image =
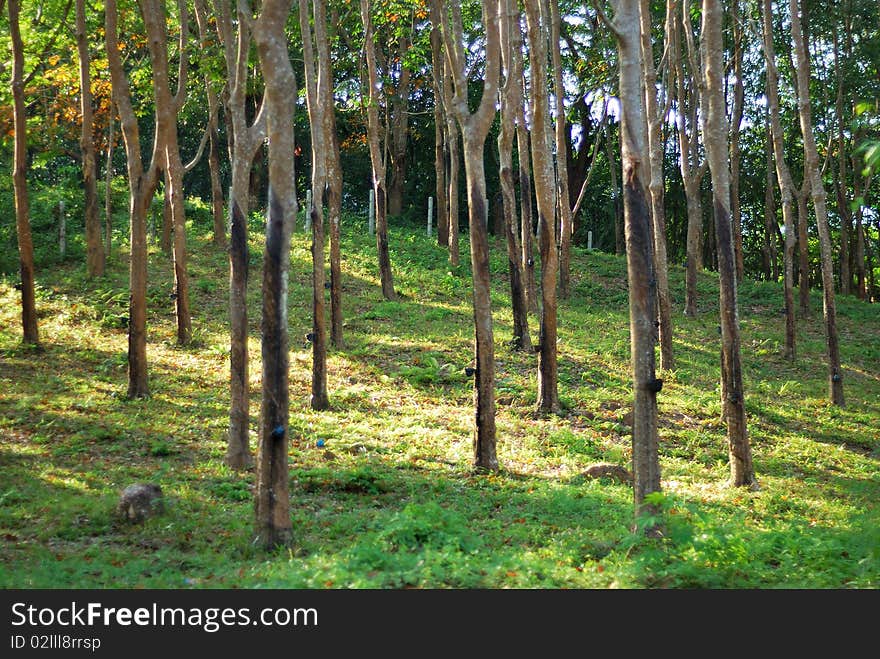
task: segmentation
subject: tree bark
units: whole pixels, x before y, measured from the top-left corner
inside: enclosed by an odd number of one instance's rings
[[[88,42],[86,33],[85,0],[76,0],[76,25],[75,29],[79,61],[81,116],[82,121],[80,143],[84,192],[84,215],[87,253],[86,257],[87,273],[90,278],[99,277],[104,274],[105,256],[102,241],[100,219],[98,209],[96,148],[93,135],[94,125],[93,98],[91,90],[90,59]]]
[[[558,255],[556,243],[555,201],[554,186],[555,181],[550,140],[547,64],[547,42],[549,18],[537,0],[526,0],[525,7],[527,20],[532,94],[531,98],[532,156],[535,190],[538,214],[539,250],[541,258],[541,317],[538,362],[538,410],[543,413],[557,413],[561,411],[558,394],[557,361],[557,301],[556,290],[558,271]]]
[[[111,105],[108,122],[108,130],[105,172],[105,196],[104,203],[105,231],[104,246],[105,262],[110,259],[112,251],[112,183],[114,174],[113,161],[113,157],[115,138],[115,108],[111,100]]]
[[[229,248],[230,278],[230,413],[225,462],[234,469],[244,469],[252,465],[253,460],[249,446],[249,383],[247,294],[250,256],[248,245],[249,184],[252,162],[264,139],[266,130],[265,98],[252,125],[248,125],[246,113],[246,96],[248,69],[248,55],[251,45],[251,33],[247,19],[238,8],[237,32],[233,33],[233,23],[230,4],[221,0],[214,0],[218,34],[223,47],[229,90],[226,108],[232,129],[231,141],[232,183],[229,194],[230,243]]]
[[[728,165],[729,146],[727,142],[729,130],[725,108],[722,24],[723,11],[720,0],[703,0],[701,38],[704,55],[704,67],[703,122],[704,142],[712,180],[714,218],[720,288],[721,350],[722,404],[727,426],[731,486],[756,488],[757,484],[746,425],[740,346],[735,250],[730,211],[730,171]]]
[[[407,161],[407,155],[410,83],[411,75],[410,69],[403,64],[409,49],[412,45],[408,37],[401,36],[398,43],[398,56],[401,62],[401,68],[396,88],[390,102],[391,110],[390,125],[391,131],[389,149],[391,165],[390,179],[388,187],[388,213],[393,216],[398,216],[402,213]]]
[[[731,0],[730,7],[734,43],[733,64],[733,104],[730,131],[729,147],[730,153],[730,183],[731,193],[730,197],[733,238],[737,283],[741,282],[744,274],[744,263],[740,190],[740,174],[742,154],[740,135],[743,115],[744,95],[743,66],[744,49],[743,42],[744,37],[743,20],[741,13],[741,0]]]
[[[145,169],[142,158],[138,120],[132,104],[130,88],[119,53],[116,0],[107,0],[105,7],[105,28],[108,59],[111,76],[113,100],[119,113],[121,129],[125,146],[129,189],[130,243],[129,275],[130,289],[128,340],[128,398],[145,397],[149,395],[146,343],[147,238],[146,233],[146,217],[156,187],[163,155],[158,130],[154,131],[153,149],[149,165]]]
[[[497,471],[494,383],[494,345],[491,308],[485,174],[483,152],[485,141],[495,115],[500,69],[500,8],[498,0],[482,0],[482,14],[486,37],[485,54],[485,68],[481,101],[476,111],[471,113],[468,106],[468,82],[466,77],[462,35],[461,6],[456,3],[452,4],[452,20],[449,19],[448,6],[441,6],[440,0],[432,0],[431,7],[433,21],[442,25],[446,59],[454,87],[451,108],[461,129],[465,158],[469,219],[471,261],[473,276],[473,299],[475,334],[475,383],[474,396],[475,418],[473,437],[474,454],[473,465],[480,470]]]
[[[179,68],[176,93],[172,95],[169,76],[169,69],[165,0],[138,0],[144,22],[152,65],[152,78],[156,112],[157,143],[166,176],[166,200],[170,198],[170,205],[173,228],[173,263],[175,287],[172,294],[175,304],[178,345],[186,345],[191,341],[192,334],[187,266],[186,231],[183,192],[183,169],[178,142],[177,115],[183,104],[186,92],[186,42],[188,32],[186,6],[182,0],[178,0],[181,25],[181,35],[178,51],[181,55],[181,63]]]
[[[778,75],[773,37],[771,0],[762,0],[763,45],[767,71],[766,91],[768,99],[768,120],[772,143],[772,151],[781,198],[783,221],[785,230],[783,263],[784,271],[783,284],[785,316],[785,340],[784,357],[792,362],[796,357],[796,322],[793,293],[794,279],[793,275],[795,239],[795,224],[794,209],[795,187],[784,157],[784,139],[779,102],[778,85]],[[775,213],[772,221],[775,229]],[[773,239],[775,244],[775,231],[773,231]]]
[[[828,370],[828,388],[830,401],[837,406],[844,406],[843,377],[840,360],[836,322],[836,309],[830,234],[828,226],[825,189],[821,179],[819,157],[812,125],[809,90],[809,65],[802,29],[798,0],[790,0],[791,27],[798,85],[798,111],[804,147],[805,177],[809,179],[813,206],[815,210],[820,247],[823,288],[823,308],[826,331]]]
[[[16,229],[19,253],[22,314],[23,343],[39,345],[39,336],[35,300],[34,254],[30,223],[30,205],[27,184],[27,123],[24,93],[24,47],[20,30],[20,9],[19,0],[8,0],[8,8],[13,59],[12,86],[14,121],[14,149],[13,180],[16,220]]]
[[[658,334],[661,352],[661,370],[670,370],[674,368],[673,336],[668,278],[668,265],[666,245],[666,228],[664,202],[664,185],[663,166],[665,145],[662,134],[662,125],[666,112],[666,107],[658,107],[657,90],[657,80],[652,43],[652,25],[649,0],[640,0],[640,43],[644,72],[645,109],[647,125],[648,171],[648,189],[650,196],[653,237],[654,266],[657,285]],[[665,31],[668,38],[672,17],[667,14]]]
[[[806,177],[800,190],[795,189],[795,194],[797,206],[797,236],[799,259],[798,273],[799,293],[799,304],[801,317],[806,318],[810,315],[809,299],[810,281],[808,226],[809,218],[808,205],[809,187],[809,179]]]
[[[327,110],[323,102],[321,87],[324,81],[319,70],[313,43],[314,38],[309,22],[310,14],[308,0],[299,0],[299,16],[303,39],[303,54],[306,83],[306,95],[312,141],[312,205],[307,211],[310,215],[312,231],[313,291],[313,327],[311,336],[313,357],[311,407],[315,410],[329,409],[329,399],[327,390],[326,345],[324,247],[325,239],[324,218],[325,189],[328,182],[326,152],[331,146],[326,141],[326,133],[324,129],[324,114]],[[315,24],[318,22],[317,4],[322,0],[315,0]]]
[[[619,85],[621,105],[621,151],[630,321],[631,361],[634,400],[632,436],[634,502],[636,515],[656,512],[656,507],[644,501],[649,493],[661,491],[658,448],[657,394],[662,386],[655,373],[654,324],[656,317],[656,296],[651,221],[645,185],[643,164],[648,161],[645,137],[644,91],[640,52],[641,47],[639,0],[614,0],[615,22],[612,27],[616,38],[619,57]],[[653,527],[647,530],[652,534],[659,530]]]
[[[446,183],[446,162],[448,157],[447,138],[445,127],[443,96],[443,83],[445,70],[442,53],[442,38],[439,25],[432,25],[430,36],[432,59],[432,87],[434,95],[434,105],[433,112],[435,128],[435,182],[437,229],[437,238],[438,246],[448,249],[449,241],[449,226],[448,203]]]
[[[330,336],[332,345],[337,348],[344,348],[343,330],[340,228],[342,205],[342,169],[340,161],[339,144],[336,131],[335,102],[333,94],[333,81],[332,62],[327,34],[326,1],[321,0],[314,4],[314,24],[315,42],[318,58],[317,92],[322,109],[321,116],[321,128],[323,136],[326,178],[325,194],[330,228],[330,285],[331,319]]]
[[[258,543],[269,549],[290,544],[292,537],[288,483],[289,391],[287,288],[291,231],[295,222],[297,208],[294,171],[294,116],[297,86],[289,57],[284,27],[291,7],[291,0],[264,0],[261,13],[255,24],[254,35],[261,69],[264,77],[269,149],[269,193],[264,256],[262,294],[262,382],[263,386],[256,491],[256,531]]]

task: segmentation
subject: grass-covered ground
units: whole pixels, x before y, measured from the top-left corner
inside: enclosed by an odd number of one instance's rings
[[[228,398],[227,255],[211,246],[205,225],[192,226],[189,239],[194,345],[176,347],[169,258],[151,250],[148,326],[151,399],[126,401],[127,268],[124,249],[115,255],[107,277],[90,283],[78,262],[37,269],[41,352],[20,344],[19,297],[13,278],[0,279],[0,586],[7,588],[347,588],[878,588],[880,572],[880,307],[838,296],[838,317],[847,404],[843,410],[827,405],[821,295],[814,291],[811,317],[798,323],[798,360],[782,360],[781,288],[775,284],[744,282],[739,291],[749,431],[761,490],[729,490],[725,430],[719,418],[717,284],[711,272],[700,277],[700,315],[690,320],[679,313],[683,307],[683,268],[671,269],[677,369],[666,373],[659,401],[665,539],[651,541],[632,531],[632,489],[612,481],[583,479],[582,471],[594,461],[629,464],[629,354],[625,262],[622,257],[576,249],[572,263],[573,296],[560,304],[559,355],[562,417],[535,418],[536,356],[510,351],[511,322],[503,242],[492,243],[500,474],[471,472],[472,380],[463,373],[473,357],[469,267],[452,272],[443,251],[419,229],[392,227],[392,258],[399,301],[384,302],[378,284],[374,244],[359,218],[346,218],[343,243],[345,342],[329,359],[330,412],[312,412],[308,406],[310,382],[310,252],[301,226],[294,235],[290,281],[291,405],[290,484],[295,545],[269,555],[252,546],[253,473],[235,473],[223,465]],[[141,480],[162,484],[168,511],[138,527],[118,521],[112,511],[123,487]],[[260,401],[259,297],[262,234],[256,222],[252,232],[251,339],[252,428],[256,428]]]

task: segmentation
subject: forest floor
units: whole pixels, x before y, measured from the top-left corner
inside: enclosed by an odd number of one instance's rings
[[[572,294],[559,308],[559,385],[563,414],[536,417],[536,355],[512,351],[506,253],[500,240],[492,243],[499,473],[481,475],[471,470],[472,383],[463,370],[473,362],[470,267],[453,268],[423,228],[392,227],[391,243],[397,301],[382,301],[373,242],[360,218],[346,217],[343,229],[345,348],[332,350],[328,362],[331,411],[310,411],[310,250],[301,225],[293,238],[290,284],[290,486],[294,544],[290,549],[267,554],[253,545],[253,472],[235,473],[223,464],[228,413],[228,260],[201,224],[189,228],[194,344],[176,346],[170,259],[153,245],[150,255],[148,349],[151,398],[127,401],[127,265],[124,247],[115,253],[106,277],[88,282],[79,262],[37,271],[41,351],[20,344],[19,295],[13,278],[0,278],[0,588],[878,588],[880,582],[880,306],[837,296],[846,408],[829,406],[820,291],[812,291],[810,317],[798,321],[798,359],[790,363],[781,356],[784,326],[781,289],[776,283],[744,282],[740,288],[742,351],[748,427],[760,490],[729,489],[725,428],[720,419],[717,276],[700,275],[698,317],[683,317],[683,267],[670,269],[677,367],[664,373],[659,406],[663,539],[648,539],[633,530],[633,493],[627,484],[583,478],[585,467],[599,461],[629,466],[631,398],[625,258],[576,248],[572,260]],[[251,232],[250,325],[251,426],[256,430],[260,407],[260,292],[262,233],[256,221]],[[162,485],[167,504],[165,513],[138,526],[114,517],[116,500],[125,485],[149,481]]]

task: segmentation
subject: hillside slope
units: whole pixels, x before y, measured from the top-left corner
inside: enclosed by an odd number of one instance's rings
[[[30,588],[338,587],[573,588],[877,588],[880,575],[880,307],[840,296],[838,314],[847,407],[836,409],[825,402],[824,340],[819,291],[813,291],[811,317],[798,323],[798,360],[783,361],[782,291],[777,284],[744,282],[740,290],[744,378],[748,421],[760,492],[725,489],[728,472],[718,386],[717,284],[712,272],[700,276],[699,316],[683,317],[683,268],[671,268],[677,369],[666,373],[660,398],[662,506],[668,537],[649,541],[632,532],[632,491],[625,483],[584,479],[582,471],[595,461],[629,465],[629,355],[625,260],[612,255],[575,249],[572,261],[572,297],[560,304],[559,371],[563,416],[536,418],[536,355],[510,351],[511,324],[503,243],[492,243],[500,474],[478,475],[470,470],[472,390],[464,369],[472,363],[472,318],[468,267],[452,271],[442,250],[419,229],[392,228],[392,260],[399,301],[382,302],[372,241],[361,218],[347,217],[343,232],[345,347],[329,357],[330,412],[309,411],[310,251],[301,227],[294,235],[290,281],[292,551],[265,556],[251,546],[253,473],[232,473],[223,463],[228,391],[227,255],[212,248],[206,227],[190,227],[193,346],[175,347],[170,262],[159,250],[151,250],[149,345],[151,399],[127,401],[126,388],[127,267],[123,255],[114,259],[108,277],[88,283],[77,264],[37,271],[42,352],[21,346],[15,281],[0,279],[0,586]],[[142,526],[127,526],[111,515],[120,489],[140,480],[158,482],[166,492],[168,511]],[[259,415],[259,332],[260,228],[254,224],[250,291],[252,428]]]

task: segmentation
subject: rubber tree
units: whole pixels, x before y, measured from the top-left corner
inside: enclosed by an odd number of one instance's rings
[[[651,493],[660,491],[660,472],[658,446],[657,397],[663,382],[656,378],[655,343],[656,297],[651,219],[643,164],[649,160],[645,141],[646,125],[641,49],[639,0],[613,0],[614,22],[604,19],[614,34],[618,49],[622,175],[630,322],[631,360],[634,400],[632,435],[634,504],[636,514],[655,512],[655,506],[645,499]]]
[[[289,57],[285,28],[293,0],[263,0],[260,16],[254,21],[253,32],[264,82],[269,150],[269,181],[262,286],[262,394],[256,488],[256,534],[258,543],[268,549],[289,544],[293,537],[290,513],[288,466],[289,416],[288,274],[290,257],[290,238],[296,218],[297,208],[294,165],[294,114],[297,97],[297,85]]]
[[[730,180],[728,132],[729,128],[725,104],[722,22],[723,12],[720,0],[703,0],[702,9],[701,44],[704,68],[703,121],[703,139],[712,182],[712,193],[719,278],[719,307],[721,324],[721,369],[723,414],[726,421],[730,470],[730,485],[757,488],[749,440],[747,435],[741,359],[737,290],[737,273],[730,205]]]
[[[528,306],[521,260],[521,249],[519,235],[519,219],[512,157],[519,103],[521,108],[520,90],[521,78],[514,74],[511,34],[519,29],[520,15],[516,8],[513,0],[501,0],[501,14],[500,33],[504,80],[501,92],[501,124],[498,139],[499,175],[503,201],[504,230],[507,247],[513,321],[513,336],[511,344],[515,349],[531,352],[532,347],[528,323]]]
[[[763,45],[766,65],[766,93],[768,101],[769,124],[776,178],[779,187],[784,227],[783,278],[783,290],[785,314],[785,338],[784,357],[793,361],[796,357],[796,320],[794,307],[793,286],[794,251],[795,247],[795,189],[790,170],[785,160],[784,141],[778,90],[778,73],[773,35],[771,0],[762,0]]]
[[[829,400],[835,405],[844,406],[843,375],[841,367],[836,320],[836,308],[830,231],[828,227],[826,193],[822,179],[817,146],[813,129],[810,102],[810,66],[802,28],[801,9],[797,0],[790,0],[791,28],[797,85],[798,115],[803,139],[805,179],[809,181],[819,237],[823,292],[823,310],[826,334]]]
[[[12,47],[13,65],[11,85],[12,89],[14,122],[14,147],[13,180],[17,238],[19,253],[23,343],[39,345],[39,335],[35,299],[34,253],[30,223],[30,203],[27,185],[27,122],[24,89],[24,45],[20,30],[20,7],[19,0],[8,0],[8,9]]]
[[[454,92],[450,107],[461,130],[466,172],[471,261],[473,277],[473,299],[475,334],[474,445],[474,467],[483,470],[497,470],[494,382],[494,345],[491,306],[485,172],[484,163],[484,145],[496,113],[500,73],[500,8],[498,0],[482,0],[482,17],[486,38],[482,96],[475,112],[471,113],[468,104],[469,81],[463,48],[461,6],[455,1],[440,6],[440,0],[432,0],[434,16],[440,18],[447,66],[453,80]]]
[[[81,120],[80,148],[82,159],[82,167],[84,198],[84,217],[86,241],[86,259],[87,273],[89,277],[100,277],[104,274],[105,257],[101,233],[101,225],[98,208],[96,147],[93,134],[94,122],[93,96],[91,89],[90,58],[85,9],[85,0],[76,0],[76,11],[75,28],[79,65]]]
[[[365,31],[365,42],[364,47],[368,69],[369,95],[367,113],[367,126],[375,204],[375,224],[378,260],[381,285],[383,296],[387,301],[396,299],[389,251],[387,213],[386,170],[382,156],[379,132],[379,99],[378,78],[370,0],[360,0],[360,8]]]
[[[640,26],[641,48],[644,71],[645,109],[647,124],[648,172],[648,189],[650,197],[653,234],[655,270],[657,285],[658,333],[661,352],[661,369],[666,370],[674,369],[673,334],[671,316],[671,303],[669,291],[664,198],[664,174],[663,170],[665,143],[662,133],[662,126],[669,109],[666,99],[658,100],[657,73],[655,66],[652,35],[653,29],[649,0],[640,0]],[[665,41],[669,42],[674,2],[669,2],[667,6]]]
[[[118,12],[116,0],[107,0],[105,4],[105,23],[106,45],[111,79],[113,100],[119,113],[120,125],[125,147],[129,197],[130,245],[129,270],[128,370],[128,398],[145,397],[149,395],[148,373],[146,347],[147,234],[146,218],[157,183],[161,164],[165,160],[158,126],[154,131],[152,152],[149,163],[145,166],[142,155],[138,119],[134,109],[130,87],[120,54],[118,36]]]
[[[223,0],[214,0],[216,24],[219,38],[222,45],[227,76],[226,112],[232,131],[231,149],[232,171],[228,210],[230,231],[229,255],[230,355],[230,413],[225,462],[234,469],[244,469],[253,462],[249,446],[249,379],[247,294],[250,256],[248,247],[249,177],[254,158],[266,137],[265,97],[252,123],[248,123],[246,103],[248,80],[248,57],[252,42],[251,24],[241,5],[237,9],[236,21],[232,19],[231,4]]]

